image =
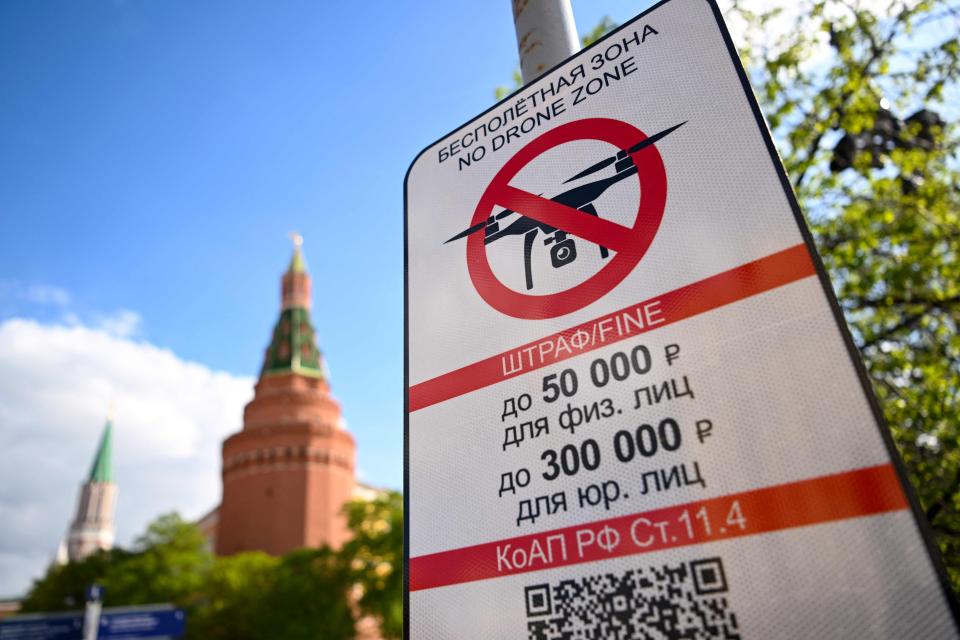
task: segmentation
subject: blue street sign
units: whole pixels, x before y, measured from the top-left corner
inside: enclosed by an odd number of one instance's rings
[[[176,638],[184,633],[186,617],[184,611],[163,605],[153,606],[104,608],[100,619],[99,640],[136,640],[143,639]],[[0,622],[0,640],[78,640],[82,638],[83,612],[65,612],[67,613],[31,614],[11,617]]]
[[[106,608],[101,616],[99,636],[99,640],[135,640],[143,638],[157,638],[176,637],[182,635],[185,625],[185,613],[179,609],[147,610],[142,609],[119,612]]]
[[[79,640],[82,636],[83,614],[78,612],[57,614],[45,614],[14,616],[0,622],[0,640]]]

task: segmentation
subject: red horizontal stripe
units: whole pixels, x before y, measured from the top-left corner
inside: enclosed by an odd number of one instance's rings
[[[642,553],[776,531],[906,509],[907,502],[894,470],[889,463],[871,467],[738,493],[570,527],[411,558],[409,564],[409,590],[415,591]],[[516,549],[531,550],[536,540],[542,550],[552,549],[556,562],[530,564],[501,571],[498,567],[498,548],[508,544],[511,552]],[[577,533],[587,529],[598,535],[606,527],[615,532],[620,544],[608,551],[597,544],[588,545],[581,556],[577,551]],[[743,526],[728,521],[735,501],[743,518]],[[566,557],[558,556],[556,536],[563,537]],[[706,514],[712,531],[707,533],[698,514]],[[655,523],[668,522],[666,540]],[[690,524],[688,529],[683,518],[684,512]],[[634,537],[645,545],[634,544]],[[614,534],[608,533],[608,543]]]
[[[802,279],[816,273],[806,245],[801,244],[685,286],[640,303],[546,337],[412,386],[408,389],[409,411],[415,411],[502,381],[635,336],[741,300]],[[517,372],[505,374],[501,358],[520,351],[535,347],[546,340],[556,340],[562,337],[569,342],[574,334],[582,332],[595,336],[597,323],[610,322],[615,318],[655,302],[659,303],[656,325],[633,329],[624,335],[612,335],[583,347],[572,349],[562,354],[552,354],[548,362],[536,363]]]

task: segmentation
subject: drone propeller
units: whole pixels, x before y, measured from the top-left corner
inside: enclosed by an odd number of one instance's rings
[[[503,210],[494,216],[490,216],[488,219],[473,226],[461,232],[444,242],[444,244],[466,237],[484,228],[495,221],[498,221],[514,213],[512,210]],[[541,193],[537,195],[544,195]]]
[[[444,244],[463,238],[471,234],[484,228],[489,224],[497,220],[499,220],[513,213],[511,210],[504,210],[494,216],[489,217],[488,219],[477,224],[461,232],[444,242]]]
[[[620,152],[624,154],[624,156],[618,155],[605,159],[595,164],[583,171],[565,181],[564,184],[584,177],[597,172],[611,165],[626,155],[631,155],[646,147],[654,144],[670,133],[682,126],[686,121],[676,125],[651,136],[631,147]]]

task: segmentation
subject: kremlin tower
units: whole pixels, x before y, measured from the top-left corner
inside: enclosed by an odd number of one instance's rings
[[[277,555],[302,547],[341,546],[349,536],[342,508],[355,492],[355,439],[344,427],[339,405],[330,394],[329,380],[310,320],[311,282],[301,250],[302,239],[295,235],[293,256],[282,278],[280,315],[266,352],[253,400],[245,407],[243,429],[227,438],[222,445],[222,504],[200,524],[212,533],[214,548],[220,556],[254,549]]]
[[[87,480],[81,487],[76,513],[70,527],[66,542],[66,560],[73,561],[81,560],[99,550],[108,550],[113,547],[114,537],[113,519],[117,486],[113,483],[112,462],[112,421],[108,418]]]

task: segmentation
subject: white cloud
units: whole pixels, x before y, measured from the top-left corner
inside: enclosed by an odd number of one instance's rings
[[[134,312],[124,312],[95,327],[42,324],[32,320],[10,319],[0,323],[0,596],[21,594],[29,587],[30,579],[43,573],[67,527],[75,506],[78,489],[89,469],[111,400],[115,402],[114,467],[118,485],[117,530],[119,544],[129,544],[154,516],[174,509],[194,519],[219,502],[220,443],[224,437],[242,426],[242,406],[251,398],[253,380],[213,371],[202,365],[183,360],[170,351],[130,338],[140,320]]]
[[[138,334],[140,328],[142,317],[137,313],[130,310],[123,309],[108,315],[100,315],[96,316],[96,328],[101,330],[113,336],[122,338],[132,337]]]
[[[56,286],[39,284],[26,286],[22,292],[22,298],[31,303],[64,307],[68,306],[71,301],[71,295],[64,289]]]

